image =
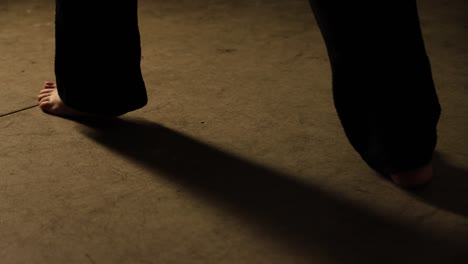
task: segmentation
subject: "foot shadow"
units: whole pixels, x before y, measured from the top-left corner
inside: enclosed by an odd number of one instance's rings
[[[441,209],[446,210],[459,215],[467,217],[468,215],[468,171],[450,164],[445,156],[441,152],[435,151],[433,160],[434,168],[434,178],[430,185],[420,190],[414,192],[414,194],[425,202]]]
[[[444,263],[447,259],[459,260],[467,258],[462,241],[452,239],[448,240],[428,234],[398,221],[379,216],[369,210],[323,190],[319,187],[310,185],[296,180],[293,176],[278,172],[206,144],[181,133],[148,121],[128,119],[94,120],[78,120],[83,126],[82,133],[101,145],[154,172],[155,177],[164,177],[186,190],[192,192],[206,203],[218,207],[226,213],[243,220],[244,228],[282,245],[283,248],[298,259],[313,261],[317,256],[317,251],[339,263],[398,263],[403,256],[407,263]]]

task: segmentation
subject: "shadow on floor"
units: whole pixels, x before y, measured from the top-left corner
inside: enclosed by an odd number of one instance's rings
[[[424,189],[414,192],[415,195],[427,203],[440,208],[462,216],[468,217],[468,171],[458,167],[451,165],[442,153],[436,151],[433,158],[435,176],[432,183]]]
[[[449,240],[419,231],[417,227],[413,227],[400,222],[396,219],[385,219],[366,209],[328,193],[318,187],[309,185],[296,180],[293,176],[280,173],[210,146],[188,136],[148,121],[127,119],[116,119],[105,121],[78,121],[84,125],[82,132],[99,144],[155,172],[155,177],[166,177],[186,190],[191,192],[208,204],[219,207],[227,213],[240,218],[246,224],[245,228],[281,244],[284,249],[306,260],[313,261],[313,252],[319,251],[340,263],[457,263],[468,256],[464,252],[463,239],[453,238]]]

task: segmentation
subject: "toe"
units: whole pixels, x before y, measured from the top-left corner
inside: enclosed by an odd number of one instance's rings
[[[53,89],[44,89],[40,91],[38,96],[39,96],[46,94],[51,94],[53,91]]]
[[[43,94],[45,95],[38,96],[38,102],[41,102],[42,100],[49,99],[50,95],[51,94]]]
[[[56,86],[56,84],[54,83],[45,83],[44,86],[44,88],[55,88]]]
[[[48,88],[44,89],[42,89],[39,94],[50,93],[52,93],[54,89]]]
[[[45,97],[50,97],[52,95],[52,91],[41,91],[37,97],[39,100]]]
[[[50,110],[50,103],[48,102],[40,102],[39,105],[40,109],[45,112],[48,112],[46,111]]]
[[[38,100],[40,104],[41,103],[50,102],[50,97],[46,96],[47,97],[44,97]]]

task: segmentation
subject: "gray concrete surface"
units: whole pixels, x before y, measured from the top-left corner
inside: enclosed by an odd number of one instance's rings
[[[324,45],[306,0],[273,0],[239,1],[217,0],[185,1],[140,0],[140,15],[144,58],[142,66],[150,97],[149,105],[118,120],[78,122],[45,115],[36,108],[0,117],[0,263],[204,263],[256,264],[261,263],[467,263],[468,249],[468,118],[467,65],[468,47],[466,14],[468,4],[463,0],[445,1],[419,0],[423,28],[443,111],[439,127],[439,141],[435,163],[436,176],[431,186],[416,192],[403,191],[381,178],[363,164],[346,140],[332,104],[330,73]],[[53,22],[54,2],[45,0],[0,0],[0,115],[35,104],[35,97],[43,81],[53,79],[54,33]]]

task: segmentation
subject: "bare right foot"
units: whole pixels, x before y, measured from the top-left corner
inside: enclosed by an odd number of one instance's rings
[[[40,92],[38,96],[38,102],[39,106],[43,112],[54,115],[61,116],[91,116],[91,114],[84,113],[71,108],[65,105],[59,96],[56,83],[47,81],[49,82],[45,82],[44,87]]]
[[[420,168],[408,171],[392,174],[390,176],[394,183],[405,188],[410,188],[417,187],[425,185],[430,182],[433,176],[433,166],[431,161],[430,163]]]

